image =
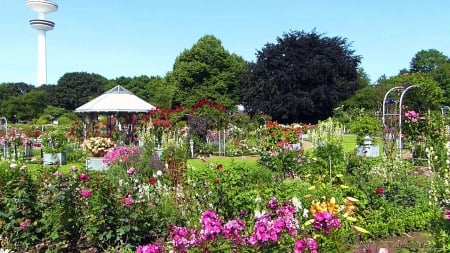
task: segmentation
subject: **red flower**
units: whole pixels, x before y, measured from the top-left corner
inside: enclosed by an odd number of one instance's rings
[[[217,166],[217,170],[221,170],[223,167],[223,165],[222,164],[218,164]]]
[[[156,184],[157,180],[156,178],[150,178],[149,181],[150,184],[152,185]]]
[[[384,188],[380,187],[379,186],[376,190],[376,193],[379,195],[383,195],[385,192]]]
[[[215,181],[214,179],[214,184],[217,185],[221,182],[217,179]]]

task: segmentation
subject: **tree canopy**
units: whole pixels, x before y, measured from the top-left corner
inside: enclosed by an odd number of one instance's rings
[[[108,81],[105,77],[97,74],[91,74],[84,72],[73,72],[71,73],[66,73],[58,80],[58,84],[51,90],[51,94],[53,98],[53,105],[59,107],[65,108],[67,110],[72,111],[92,99],[101,94],[105,91],[105,86]]]
[[[360,56],[354,55],[354,51],[350,49],[346,39],[338,37],[327,37],[314,31],[309,33],[294,31],[277,38],[277,44],[266,44],[264,48],[257,52],[257,62],[250,66],[250,73],[243,80],[241,92],[243,104],[254,113],[261,112],[271,115],[273,119],[283,123],[302,122],[316,122],[327,118],[332,115],[333,109],[342,101],[352,96],[360,87],[358,73],[358,66],[360,62]]]
[[[435,49],[430,49],[428,50],[422,50],[417,53],[416,54],[412,59],[410,65],[410,71],[413,72],[418,72],[429,73],[437,69],[442,65],[449,62],[449,58],[446,56],[441,52]]]
[[[210,99],[228,107],[236,106],[239,102],[239,97],[238,88],[240,75],[247,70],[247,64],[242,58],[234,54],[231,54],[224,49],[220,40],[211,35],[206,35],[199,40],[191,49],[186,50],[177,57],[172,72],[168,74],[168,82],[174,84],[176,89],[174,96],[174,103],[182,105],[192,105],[202,99]]]

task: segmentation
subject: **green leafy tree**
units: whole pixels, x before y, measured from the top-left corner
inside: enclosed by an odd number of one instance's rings
[[[449,105],[450,103],[450,63],[445,63],[441,65],[431,73],[433,78],[439,85],[444,92],[445,100],[444,104]]]
[[[34,90],[23,94],[19,96],[14,96],[0,102],[0,113],[10,121],[12,122],[25,121],[29,121],[38,117],[43,112],[47,105],[47,101],[48,95],[46,91],[42,90]]]
[[[309,33],[294,31],[277,38],[277,44],[267,44],[262,50],[257,52],[257,62],[251,65],[250,73],[244,78],[241,91],[243,104],[254,113],[262,112],[271,115],[273,119],[281,123],[304,122],[316,122],[332,115],[333,110],[339,103],[352,96],[362,86],[359,82],[358,67],[360,60],[360,56],[355,56],[354,51],[350,49],[346,39],[338,37],[326,37],[313,31]]]
[[[410,74],[406,73],[392,78],[388,82],[391,87],[398,86],[404,86],[417,85],[420,87],[410,89],[406,95],[405,95],[403,104],[408,106],[408,110],[415,110],[419,111],[428,110],[438,110],[444,101],[444,93],[437,82],[430,77],[430,75],[423,73],[412,73]]]
[[[169,81],[173,83],[177,89],[175,92],[174,103],[182,105],[192,105],[203,99],[210,99],[224,105],[228,108],[232,107],[239,103],[239,97],[238,88],[240,75],[247,70],[246,62],[240,57],[234,54],[231,54],[224,49],[220,40],[211,35],[206,35],[199,40],[192,48],[181,53],[176,59],[173,70],[167,77]]]
[[[0,99],[3,100],[7,99],[13,96],[17,96],[26,93],[35,89],[34,86],[21,82],[22,83],[4,83],[0,84]]]
[[[431,49],[427,50],[422,50],[420,51],[412,58],[410,66],[410,71],[413,72],[417,72],[430,73],[435,70],[440,66],[443,64],[448,63],[449,59],[447,56],[446,56],[441,52],[435,49]]]
[[[72,73],[66,73],[58,80],[58,84],[51,89],[52,105],[59,107],[65,108],[66,110],[73,111],[73,110],[101,94],[104,92],[108,80],[104,77],[100,75],[96,74],[91,74],[84,72],[74,72]]]

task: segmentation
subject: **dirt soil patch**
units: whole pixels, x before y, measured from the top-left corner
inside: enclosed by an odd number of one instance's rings
[[[424,232],[411,232],[401,236],[393,236],[368,242],[365,242],[355,247],[353,252],[358,253],[378,253],[380,248],[388,249],[387,250],[388,253],[405,252],[417,252],[421,253],[430,252],[434,252],[429,243],[433,239]]]

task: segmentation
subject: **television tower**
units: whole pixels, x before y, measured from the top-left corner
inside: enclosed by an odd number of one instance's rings
[[[32,19],[29,21],[32,28],[38,30],[38,56],[37,79],[37,87],[43,84],[47,84],[46,54],[46,32],[53,29],[56,23],[45,19],[45,14],[56,11],[58,9],[58,5],[52,1],[46,0],[26,0],[26,6],[32,10],[38,13],[38,19]]]

